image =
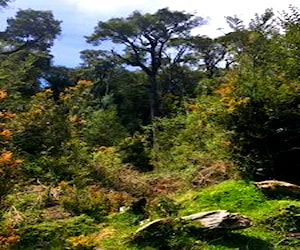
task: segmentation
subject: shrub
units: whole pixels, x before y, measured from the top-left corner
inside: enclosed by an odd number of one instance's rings
[[[84,140],[86,141],[88,145],[95,146],[110,146],[117,145],[121,140],[127,136],[126,128],[122,126],[118,118],[116,110],[111,108],[106,110],[102,109],[91,112],[88,116],[84,124],[82,131]]]
[[[176,204],[175,201],[170,198],[166,196],[161,196],[151,200],[147,206],[148,213],[152,215],[150,216],[161,217],[166,217],[177,216],[178,212],[180,208],[180,205]]]
[[[51,149],[42,151],[38,155],[34,155],[28,156],[24,162],[21,167],[22,172],[26,177],[35,178],[40,180],[44,182],[58,182],[62,180],[72,181],[79,185],[84,185],[89,181],[88,174],[89,168],[88,168],[90,159],[89,156],[89,149],[84,142],[79,139],[74,138],[62,144],[60,152],[56,154],[53,154]]]
[[[71,236],[78,236],[82,234],[89,234],[95,232],[97,228],[94,223],[93,219],[86,215],[82,215],[70,218],[51,221],[47,221],[39,223],[32,225],[28,225],[24,224],[18,231],[20,237],[20,241],[16,245],[15,249],[25,250],[38,249],[55,249],[65,249],[66,243],[67,238]]]
[[[263,220],[262,223],[270,230],[274,230],[279,232],[290,233],[298,233],[300,230],[300,207],[298,206],[291,205],[291,206],[281,209],[277,212],[277,214],[271,216]]]
[[[105,195],[98,185],[92,185],[82,189],[78,189],[75,187],[69,186],[66,188],[64,188],[64,194],[60,200],[60,201],[65,209],[73,214],[78,216],[82,214],[85,214],[98,221],[103,221],[109,210],[109,205],[105,196]]]
[[[148,147],[149,142],[147,142],[147,137],[140,134],[135,134],[134,136],[125,138],[121,143],[119,146],[122,159],[123,162],[132,164],[136,170],[143,172],[145,172],[153,170],[153,167],[151,163],[150,164],[150,159]]]
[[[146,176],[143,175],[136,170],[135,170],[128,164],[122,163],[121,155],[116,150],[114,147],[101,147],[98,151],[93,154],[93,160],[91,166],[91,174],[106,187],[113,189],[117,191],[124,191],[128,193],[133,196],[140,197],[149,194],[151,190],[146,181]]]

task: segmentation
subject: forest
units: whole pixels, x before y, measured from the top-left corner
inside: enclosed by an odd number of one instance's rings
[[[207,20],[194,14],[162,8],[153,13],[132,12],[128,17],[117,17],[96,23],[94,32],[86,37],[86,42],[95,48],[79,52],[83,63],[74,68],[54,65],[50,47],[62,32],[61,23],[51,11],[19,10],[14,17],[7,20],[7,25],[0,35],[0,249],[38,250],[43,249],[107,250],[162,249],[188,250],[207,249],[300,249],[300,151],[300,9],[292,6],[276,15],[271,8],[257,14],[247,24],[237,16],[227,16],[223,22],[230,27],[230,32],[215,38],[194,34],[193,30],[207,24]],[[194,213],[221,209],[240,214],[252,220],[252,226],[242,230],[210,233],[201,231],[201,227],[174,219]],[[276,180],[293,184],[299,192],[267,194],[257,187],[256,183],[267,180]],[[167,218],[164,226],[137,238],[135,233],[142,225],[160,218]],[[4,0],[0,4],[3,12],[9,3]],[[112,45],[108,49],[103,43]]]

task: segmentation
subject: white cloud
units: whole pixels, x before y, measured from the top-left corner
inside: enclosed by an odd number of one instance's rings
[[[260,12],[267,8],[272,7],[278,10],[286,9],[289,4],[299,5],[299,0],[282,1],[266,0],[254,0],[250,1],[230,0],[225,1],[223,0],[179,0],[105,0],[61,0],[75,5],[80,10],[84,12],[113,12],[111,13],[122,11],[122,9],[129,9],[134,10],[136,9],[148,11],[155,10],[164,7],[170,7],[171,9],[191,11],[196,11],[200,14],[212,15],[214,16],[227,14],[239,14]]]
[[[60,0],[67,2],[76,6],[77,10],[88,15],[94,16],[95,15],[100,16],[104,19],[114,17],[125,16],[135,10],[140,10],[144,12],[153,12],[160,8],[168,7],[173,10],[177,10],[191,12],[196,12],[199,16],[206,17],[210,17],[210,27],[215,29],[226,26],[224,19],[224,16],[236,15],[246,21],[253,17],[255,13],[263,13],[266,8],[272,8],[276,11],[286,10],[290,4],[297,6],[299,4],[299,0],[289,0],[289,2],[284,1],[264,0],[241,1],[241,0],[194,0],[105,0]]]
[[[96,0],[64,0],[70,3],[75,4],[78,9],[83,12],[100,12],[104,13],[109,12],[113,12],[111,13],[122,11],[122,9],[126,8],[140,9],[146,5],[149,6],[154,1],[144,0],[108,0],[104,1]]]
[[[252,0],[248,1],[236,0],[53,0],[49,1],[37,0],[14,0],[0,17],[0,21],[5,25],[7,16],[13,16],[19,8],[24,9],[28,8],[37,9],[48,9],[52,10],[56,18],[63,21],[62,25],[63,31],[60,39],[53,48],[56,64],[73,66],[78,63],[79,59],[78,51],[86,49],[87,45],[84,40],[83,36],[92,34],[94,28],[99,20],[104,21],[113,17],[125,17],[133,11],[138,10],[152,13],[161,8],[168,7],[173,10],[192,12],[196,11],[198,16],[206,17],[210,17],[210,24],[195,31],[203,35],[214,37],[222,35],[218,28],[228,28],[223,16],[231,16],[236,14],[247,23],[250,18],[253,18],[255,12],[262,13],[266,8],[273,7],[275,11],[287,10],[289,4],[300,7],[300,0],[288,0],[284,1],[268,0]]]

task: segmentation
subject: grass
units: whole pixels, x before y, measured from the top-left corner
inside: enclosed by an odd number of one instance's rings
[[[289,197],[282,197],[269,199],[259,190],[255,186],[252,182],[231,180],[223,182],[219,185],[213,186],[201,190],[190,190],[189,192],[181,194],[176,197],[177,202],[181,204],[180,215],[186,215],[198,212],[219,209],[225,209],[234,212],[240,213],[250,218],[254,224],[250,229],[242,230],[217,238],[212,241],[208,241],[208,246],[202,248],[205,249],[288,249],[300,249],[300,239],[294,239],[286,237],[290,230],[300,232],[300,220],[297,220],[300,212],[300,201]],[[297,208],[295,213],[291,212],[284,212],[290,210],[290,208]]]
[[[264,195],[259,191],[256,188],[252,183],[248,183],[244,181],[237,181],[231,180],[220,183],[222,184],[209,187],[202,190],[191,190],[186,194],[179,195],[176,199],[179,204],[181,204],[181,215],[207,210],[224,209],[233,212],[247,213],[254,209],[260,208],[265,201]]]
[[[129,211],[121,213],[114,213],[107,216],[104,222],[96,222],[84,215],[62,219],[44,220],[40,219],[35,223],[26,225],[26,221],[35,221],[30,218],[38,215],[43,207],[32,207],[38,196],[29,195],[25,193],[23,198],[18,192],[18,198],[10,201],[26,217],[20,225],[14,225],[21,238],[20,242],[9,249],[20,249],[21,243],[29,249],[32,239],[48,249],[92,249],[96,246],[111,250],[135,250],[142,249],[147,250],[158,249],[169,250],[167,249],[216,250],[238,249],[259,250],[276,249],[280,250],[293,249],[300,249],[300,240],[291,235],[300,232],[300,201],[290,197],[267,197],[250,182],[242,180],[229,180],[216,185],[205,188],[195,188],[168,196],[168,202],[173,201],[178,211],[177,217],[199,212],[220,209],[224,209],[244,215],[250,218],[253,223],[251,228],[224,234],[205,236],[190,233],[184,225],[172,227],[175,231],[169,232],[165,231],[161,238],[157,241],[155,237],[148,241],[135,243],[131,241],[133,233],[141,226],[142,216]],[[156,219],[159,215],[151,205],[146,214],[152,219]],[[53,242],[53,245],[47,243],[43,245],[42,241]],[[156,206],[169,204],[165,202]]]
[[[300,249],[300,240],[295,238],[287,237],[289,233],[289,226],[294,231],[300,230],[300,221],[296,220],[300,206],[300,201],[287,197],[273,198],[271,199],[267,197],[251,182],[240,180],[228,180],[217,185],[201,189],[192,189],[188,191],[184,191],[171,197],[180,207],[179,212],[179,216],[187,215],[198,212],[219,209],[225,209],[234,212],[240,213],[250,218],[253,223],[252,227],[244,230],[240,230],[222,235],[216,235],[203,237],[188,234],[180,231],[175,233],[175,237],[167,237],[159,242],[150,241],[148,245],[144,243],[139,245],[132,245],[129,240],[130,236],[138,227],[135,223],[135,227],[128,227],[135,219],[127,214],[122,215],[118,214],[112,217],[111,224],[118,231],[118,235],[114,237],[100,241],[100,245],[109,249],[143,249],[147,250],[156,249],[164,249],[219,250],[236,249],[261,250],[276,249],[280,250],[295,249]],[[291,208],[298,208],[293,211],[286,213]]]

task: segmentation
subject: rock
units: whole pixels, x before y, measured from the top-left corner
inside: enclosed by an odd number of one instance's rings
[[[137,230],[133,235],[132,239],[137,242],[157,241],[163,240],[166,236],[167,238],[170,233],[172,234],[173,230],[173,223],[174,221],[168,218],[164,218],[162,219],[158,219],[150,222],[144,225]]]
[[[164,234],[176,233],[176,228],[182,228],[183,224],[187,228],[189,227],[189,223],[193,221],[192,226],[195,227],[195,222],[199,222],[199,231],[202,231],[206,233],[215,232],[227,232],[232,230],[243,229],[247,228],[252,226],[250,219],[236,213],[231,213],[226,210],[216,210],[214,211],[204,212],[193,214],[191,215],[173,219],[169,218],[165,218],[159,219],[152,221],[141,227],[134,233],[133,238],[135,240],[145,240],[152,237],[157,236],[164,238]]]
[[[252,225],[250,220],[247,218],[239,214],[235,213],[230,213],[229,211],[225,210],[214,210],[216,211],[202,212],[183,217],[179,218],[182,220],[185,221],[198,221],[203,229],[213,230],[217,229],[218,230],[225,230],[223,231],[242,229],[250,227]]]
[[[131,208],[127,206],[123,206],[119,208],[119,212],[122,213],[123,213],[129,210]]]
[[[160,225],[165,224],[166,220],[167,219],[157,219],[155,220],[150,222],[144,225],[138,229],[135,233],[135,234],[139,234],[140,232],[147,231],[152,231],[158,228]]]
[[[286,182],[282,181],[274,180],[269,180],[265,181],[257,182],[255,183],[256,187],[267,193],[274,194],[293,195],[300,195],[300,186]]]

